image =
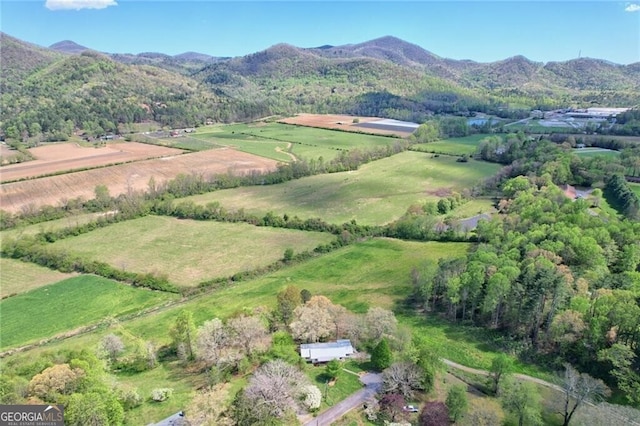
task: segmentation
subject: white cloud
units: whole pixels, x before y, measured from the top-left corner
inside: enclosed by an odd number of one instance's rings
[[[625,9],[626,12],[636,12],[640,11],[640,4],[629,4]]]
[[[51,10],[69,10],[92,9],[102,9],[106,8],[110,6],[116,6],[117,2],[114,0],[46,0],[45,7]]]

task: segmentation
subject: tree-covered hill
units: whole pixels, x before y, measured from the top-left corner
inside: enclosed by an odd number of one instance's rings
[[[306,112],[381,116],[422,122],[428,115],[444,113],[464,115],[483,112],[518,118],[529,109],[600,105],[611,106],[631,106],[640,103],[640,67],[636,64],[624,66],[587,58],[544,64],[519,56],[491,63],[442,58],[420,47],[389,36],[358,44],[303,49],[286,44],[279,44],[260,52],[236,58],[217,58],[192,52],[171,56],[160,53],[114,54],[97,53],[67,40],[52,46],[67,53],[35,46],[2,34],[0,45],[2,64],[0,131],[11,139],[37,137],[52,140],[68,137],[74,130],[90,128],[93,133],[115,131],[133,123],[150,120],[169,126],[195,126],[209,119],[217,121],[239,121],[267,115]]]
[[[61,58],[61,54],[51,50],[25,42],[0,32],[0,93],[4,94],[15,90],[28,75],[43,68]]]
[[[171,126],[191,126],[204,122],[209,115],[214,113],[215,105],[222,100],[204,89],[193,79],[155,67],[147,66],[124,65],[116,62],[104,55],[91,51],[86,51],[81,54],[64,57],[29,75],[14,90],[3,93],[1,114],[3,129],[8,137],[23,138],[26,131],[29,136],[36,136],[37,128],[47,137],[55,139],[70,135],[75,128],[88,129],[99,129],[94,136],[104,132],[115,132],[118,125],[153,120]]]

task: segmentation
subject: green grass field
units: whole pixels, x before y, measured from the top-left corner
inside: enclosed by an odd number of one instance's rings
[[[289,285],[308,290],[313,294],[321,294],[357,313],[364,313],[372,306],[379,306],[391,309],[410,292],[410,270],[426,260],[433,260],[465,254],[471,246],[467,243],[409,242],[390,239],[374,239],[348,246],[309,261],[280,270],[255,280],[242,282],[196,298],[181,305],[121,325],[129,333],[154,339],[158,342],[167,343],[170,339],[168,331],[180,309],[192,310],[197,325],[215,317],[226,318],[238,312],[261,306],[275,307],[277,293]]]
[[[619,156],[620,152],[615,150],[611,150],[599,148],[592,148],[589,147],[585,148],[574,149],[572,152],[576,155],[583,158],[602,157],[613,158]]]
[[[205,280],[227,276],[265,266],[282,258],[285,249],[292,248],[295,253],[311,249],[334,239],[332,235],[324,233],[257,227],[242,223],[223,223],[208,221],[203,222],[155,216],[154,215],[119,223],[89,233],[55,242],[53,246],[94,259],[104,261],[115,267],[137,272],[156,272],[166,274],[171,282],[184,286],[193,286]]]
[[[73,276],[75,274],[66,274],[31,263],[23,262],[19,260],[0,258],[0,298],[10,295],[15,294],[23,293],[33,289],[57,282]]]
[[[388,137],[299,126],[289,125],[278,123],[251,123],[220,126],[208,126],[199,128],[195,137],[199,139],[211,140],[218,144],[238,144],[239,149],[259,155],[264,155],[259,152],[250,150],[258,149],[264,153],[264,142],[276,143],[280,142],[291,143],[291,151],[297,158],[316,159],[321,156],[326,162],[338,156],[341,150],[360,149],[366,149],[391,145],[396,140]],[[238,140],[243,140],[246,144],[239,144]]]
[[[87,214],[82,214],[49,221],[30,225],[21,226],[6,230],[0,232],[0,238],[20,238],[21,236],[32,235],[42,232],[59,230],[64,228],[81,225],[95,220],[104,213],[85,213]]]
[[[436,193],[448,190],[459,191],[470,188],[498,171],[501,166],[472,160],[466,163],[456,162],[454,157],[444,156],[434,158],[429,154],[414,152],[404,152],[399,154],[364,165],[355,171],[312,176],[277,185],[245,187],[213,192],[186,198],[200,204],[206,204],[215,200],[228,209],[244,209],[248,212],[262,216],[270,211],[280,215],[286,214],[304,219],[318,217],[330,223],[343,223],[355,219],[358,223],[371,225],[388,223],[402,216],[410,205],[439,199]]]
[[[632,183],[630,182],[629,184],[631,188],[638,197],[640,197],[640,183]]]
[[[95,323],[108,317],[116,317],[137,312],[168,301],[177,297],[176,295],[143,289],[135,288],[96,276],[83,275],[71,278],[0,301],[0,310],[2,314],[2,330],[0,348],[4,349],[21,345]]]
[[[481,140],[482,140],[488,136],[484,134],[480,134],[457,138],[452,138],[428,143],[412,145],[412,149],[417,151],[441,153],[452,155],[473,155]]]

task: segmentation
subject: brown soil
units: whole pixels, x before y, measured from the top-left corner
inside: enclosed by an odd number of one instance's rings
[[[0,182],[14,181],[20,179],[36,177],[60,172],[97,167],[113,164],[179,154],[184,151],[177,149],[133,142],[125,142],[123,143],[113,143],[106,146],[96,148],[92,147],[83,147],[74,143],[62,143],[50,144],[30,149],[31,154],[37,159],[18,164],[5,166],[0,169]]]
[[[179,174],[202,174],[205,178],[211,175],[230,173],[236,175],[242,175],[256,171],[263,172],[275,170],[277,161],[230,149],[223,148],[125,164],[5,184],[0,185],[0,209],[14,213],[44,205],[58,205],[62,202],[80,197],[87,199],[93,199],[95,187],[99,185],[107,185],[110,194],[114,196],[132,191],[146,190],[151,177],[159,184],[174,178]]]
[[[377,117],[366,117],[343,115],[319,114],[310,114],[302,113],[292,117],[280,120],[281,123],[298,125],[330,129],[334,129],[361,133],[385,135],[396,135],[402,137],[410,136],[411,132],[402,132],[378,129],[358,127],[357,124],[362,123],[373,122],[381,119]],[[360,123],[353,123],[353,119],[358,119]]]

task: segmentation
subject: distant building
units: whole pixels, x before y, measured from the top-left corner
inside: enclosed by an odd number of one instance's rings
[[[332,342],[322,343],[304,344],[300,345],[300,356],[306,360],[314,363],[323,363],[331,361],[335,359],[339,360],[343,360],[355,353],[355,351],[351,344],[350,340],[345,339]]]

